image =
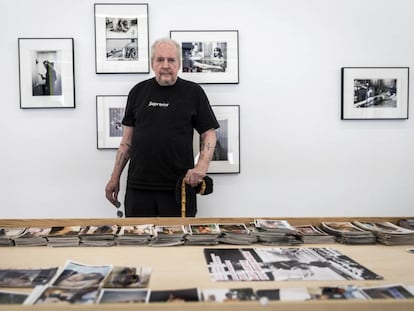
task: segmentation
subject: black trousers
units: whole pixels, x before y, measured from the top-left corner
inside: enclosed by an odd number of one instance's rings
[[[174,190],[167,191],[149,190],[140,190],[127,188],[126,190],[124,206],[125,206],[125,217],[181,217],[181,205],[180,198],[176,199],[176,194]],[[196,202],[196,193],[192,199],[194,200],[195,204],[190,208],[186,208],[186,217],[194,217],[197,211]]]

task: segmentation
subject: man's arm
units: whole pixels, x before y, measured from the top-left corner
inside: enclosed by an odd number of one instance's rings
[[[194,187],[200,183],[202,179],[206,176],[207,172],[210,162],[213,157],[214,152],[217,140],[216,133],[215,129],[209,129],[200,135],[201,141],[200,155],[197,163],[193,169],[188,170],[186,174],[184,179],[186,183]]]
[[[123,171],[130,158],[130,151],[133,129],[135,128],[128,126],[123,126],[123,136],[119,147],[116,156],[115,164],[110,179],[107,184],[105,188],[106,197],[113,205],[117,206],[118,202],[118,195],[120,188],[120,178]]]

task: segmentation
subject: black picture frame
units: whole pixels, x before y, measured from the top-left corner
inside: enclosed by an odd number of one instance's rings
[[[217,142],[212,161],[210,163],[207,173],[212,174],[235,174],[240,173],[240,105],[211,105],[212,108],[220,125],[220,127],[216,130],[217,136]],[[200,152],[200,135],[195,131],[194,134],[194,141],[193,146],[195,162],[197,162]]]
[[[179,73],[182,78],[193,81],[200,84],[239,84],[239,34],[238,30],[170,30],[170,38],[176,41],[181,47],[182,51],[182,62]]]
[[[52,108],[75,108],[74,47],[74,38],[18,38],[19,79],[19,96],[21,109]]]
[[[95,45],[95,68],[97,74],[113,73],[149,73],[149,30],[148,3],[121,3],[117,4],[109,3],[94,3]]]
[[[380,120],[403,119],[408,119],[409,103],[409,67],[341,67],[341,120]]]
[[[124,115],[127,99],[127,95],[96,95],[96,115],[97,149],[118,149],[122,139],[123,129],[121,122]]]

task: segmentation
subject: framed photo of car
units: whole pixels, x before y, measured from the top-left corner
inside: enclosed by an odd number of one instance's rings
[[[207,173],[240,173],[240,105],[212,105],[212,107],[220,126],[216,131],[217,137],[217,141],[212,160]],[[200,156],[200,135],[195,131],[194,138],[194,143],[193,147],[195,155],[195,164]]]
[[[148,29],[148,4],[139,4],[131,3],[125,4],[97,3],[94,5],[95,21],[95,47],[96,73],[149,73],[149,52]]]
[[[409,67],[342,67],[342,85],[341,120],[375,120],[398,119],[408,119],[409,78]]]
[[[75,108],[75,92],[74,69],[74,42],[73,38],[18,38],[19,78],[20,104],[20,108]]]
[[[239,83],[238,35],[238,30],[219,30],[215,31],[211,30],[199,31],[170,30],[170,38],[178,42],[181,48],[182,56],[182,62],[179,73],[182,78],[202,84],[235,84]]]
[[[118,149],[123,135],[123,128],[121,123],[123,118],[127,100],[127,95],[96,95],[96,109],[97,141],[97,149]]]

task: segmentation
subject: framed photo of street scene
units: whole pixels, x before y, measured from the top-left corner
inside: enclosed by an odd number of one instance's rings
[[[123,118],[128,95],[96,95],[97,139],[97,149],[118,149],[123,135],[123,128],[121,123]]]
[[[207,173],[240,173],[240,105],[212,105],[212,107],[220,126],[216,131],[217,137],[217,142],[212,161],[211,162]],[[200,156],[200,135],[195,131],[194,140],[195,164]]]
[[[148,8],[148,4],[138,4],[130,3],[126,4],[94,3],[95,33],[95,47],[96,73],[149,73],[149,69]]]
[[[376,120],[399,119],[408,119],[409,77],[409,67],[342,67],[342,92],[341,115],[341,120]]]
[[[18,38],[19,78],[20,104],[20,108],[75,108],[74,56],[74,42],[73,38]]]
[[[180,70],[180,76],[185,79],[193,81],[202,84],[239,84],[238,35],[238,30],[198,31],[170,30],[170,38],[176,41],[180,44],[182,51],[182,62]]]

